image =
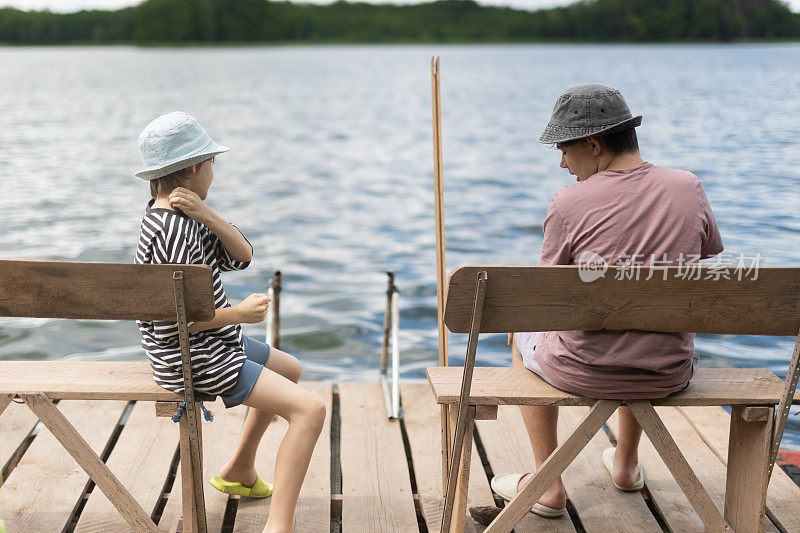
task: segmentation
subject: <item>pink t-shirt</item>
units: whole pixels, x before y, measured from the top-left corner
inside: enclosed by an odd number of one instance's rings
[[[720,233],[703,188],[698,178],[688,171],[669,169],[646,163],[631,169],[602,171],[581,182],[570,185],[557,192],[551,202],[544,225],[544,240],[539,264],[563,265],[576,263],[583,252],[595,252],[611,264],[630,262],[630,256],[636,254],[635,263],[648,265],[654,257],[660,266],[665,260],[677,264],[695,254],[705,259],[723,251]],[[533,370],[537,363],[550,383],[566,390],[592,397],[622,399],[663,397],[683,388],[694,374],[694,333],[666,333],[631,330],[621,331],[543,331],[536,341],[533,364],[525,364]],[[526,334],[515,336],[524,342]]]

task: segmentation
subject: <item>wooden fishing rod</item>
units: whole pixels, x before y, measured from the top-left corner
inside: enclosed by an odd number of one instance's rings
[[[435,207],[436,247],[437,279],[437,306],[439,353],[439,366],[448,366],[448,343],[447,332],[443,319],[446,287],[445,254],[443,207],[443,184],[440,81],[439,57],[431,57],[432,86],[433,153],[434,163]],[[447,405],[441,405],[441,422],[443,495],[447,485],[451,442],[450,419]]]

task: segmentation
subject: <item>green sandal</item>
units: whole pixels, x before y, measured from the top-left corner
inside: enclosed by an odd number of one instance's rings
[[[209,482],[213,487],[222,492],[228,494],[243,496],[254,498],[265,498],[271,496],[273,491],[273,485],[265,482],[259,476],[252,487],[245,486],[239,482],[230,482],[225,480],[219,476],[214,476]]]

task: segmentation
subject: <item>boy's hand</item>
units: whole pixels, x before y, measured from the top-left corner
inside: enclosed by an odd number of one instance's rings
[[[269,306],[270,299],[266,294],[254,293],[249,296],[236,306],[239,311],[241,323],[258,323],[263,321],[266,317],[267,310]]]
[[[214,213],[200,198],[196,193],[182,187],[176,187],[169,196],[170,207],[179,209],[193,220],[206,224]]]
[[[514,332],[510,333],[508,333],[507,340],[507,345],[511,346],[513,339]]]

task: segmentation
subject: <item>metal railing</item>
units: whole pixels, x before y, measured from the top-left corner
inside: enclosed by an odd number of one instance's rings
[[[395,285],[393,272],[387,272],[388,281],[386,295],[386,307],[383,328],[383,337],[379,380],[383,390],[387,415],[388,419],[399,419],[402,415],[399,394],[399,291]],[[275,348],[280,349],[280,298],[282,286],[281,271],[276,271],[267,290],[267,295],[271,300],[265,322],[265,333],[266,343]],[[389,354],[391,351],[391,379],[388,375]]]
[[[280,301],[282,278],[281,271],[277,270],[274,274],[271,283],[267,290],[267,294],[271,301],[267,312],[265,342],[271,347],[280,349]]]
[[[384,319],[383,337],[380,372],[380,382],[383,389],[388,419],[399,419],[401,415],[399,396],[399,345],[398,341],[399,327],[399,292],[394,283],[394,272],[387,272],[388,282],[386,308]],[[387,375],[389,350],[391,344],[392,368],[391,387]]]

